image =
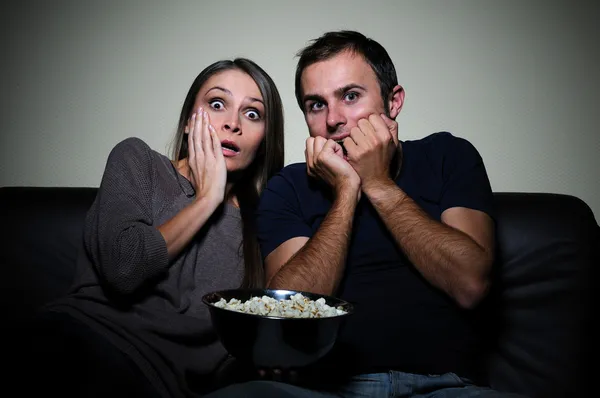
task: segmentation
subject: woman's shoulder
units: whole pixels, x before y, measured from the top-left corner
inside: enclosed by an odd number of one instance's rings
[[[137,174],[141,172],[145,173],[149,170],[152,170],[160,164],[166,161],[169,162],[167,158],[151,148],[145,141],[137,137],[129,137],[119,142],[113,147],[108,156],[106,167],[106,172],[113,173],[119,173],[123,171],[128,171]]]
[[[166,156],[152,149],[145,141],[138,137],[128,137],[117,143],[112,149],[108,157],[109,162],[120,161],[130,162],[132,161],[146,163],[151,163],[160,160],[168,159]]]
[[[116,156],[121,157],[125,155],[129,155],[129,156],[137,154],[142,155],[147,154],[153,152],[149,145],[144,141],[137,137],[128,137],[119,142],[115,145],[111,151],[110,156]]]

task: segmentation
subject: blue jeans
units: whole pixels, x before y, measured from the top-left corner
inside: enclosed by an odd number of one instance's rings
[[[272,381],[252,381],[238,384],[234,384],[209,394],[207,398],[237,397],[242,398],[266,398],[270,397],[309,398],[322,398],[345,397],[351,398],[366,397],[402,397],[445,398],[480,397],[484,398],[521,397],[515,394],[498,392],[486,387],[475,386],[466,379],[462,379],[454,373],[448,373],[441,375],[432,375],[428,376],[394,371],[386,373],[363,374],[354,377],[348,382],[340,386],[310,389],[294,385]],[[328,376],[323,375],[324,382]]]

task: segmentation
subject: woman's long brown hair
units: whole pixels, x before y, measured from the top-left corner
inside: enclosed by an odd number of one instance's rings
[[[284,162],[284,125],[283,106],[277,87],[269,75],[253,61],[243,58],[238,59],[217,61],[206,68],[196,77],[189,90],[183,104],[174,141],[174,149],[172,159],[176,161],[188,157],[188,147],[184,129],[192,113],[197,94],[204,83],[213,75],[228,70],[239,70],[249,75],[256,83],[263,98],[265,109],[265,136],[252,163],[236,181],[232,191],[239,203],[242,220],[242,249],[245,265],[245,270],[242,287],[264,287],[264,273],[261,254],[257,237],[255,219],[255,211],[261,193],[270,177],[282,169]]]

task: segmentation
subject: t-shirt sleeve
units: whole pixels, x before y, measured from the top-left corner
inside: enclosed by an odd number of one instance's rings
[[[109,154],[103,177],[94,202],[87,215],[84,236],[87,251],[104,286],[113,292],[123,295],[132,293],[167,269],[169,264],[166,242],[154,224],[153,210],[154,168],[150,149],[141,139],[129,138],[117,144]]]
[[[280,173],[271,178],[261,196],[256,214],[257,233],[263,259],[284,242],[295,237],[311,237],[313,233],[309,224],[303,219],[301,208],[296,189],[289,178]]]
[[[441,196],[441,211],[454,207],[463,207],[482,211],[494,219],[493,196],[490,183],[483,160],[476,148],[467,140],[447,134],[441,136],[441,147],[443,151],[443,184]]]

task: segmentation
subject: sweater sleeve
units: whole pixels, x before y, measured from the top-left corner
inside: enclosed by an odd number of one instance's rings
[[[101,282],[105,288],[119,295],[127,295],[135,292],[143,286],[153,283],[164,272],[168,269],[169,263],[166,242],[154,223],[153,206],[153,194],[155,170],[151,150],[143,141],[137,138],[128,138],[115,146],[109,155],[106,166],[96,198],[87,215],[84,236],[86,248]]]

